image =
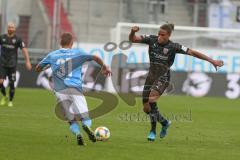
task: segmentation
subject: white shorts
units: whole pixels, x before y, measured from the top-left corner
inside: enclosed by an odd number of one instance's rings
[[[57,106],[61,108],[64,118],[69,121],[82,119],[89,118],[87,103],[85,98],[83,94],[79,91],[73,88],[68,88],[70,89],[66,89],[60,92],[55,92],[55,94],[57,98]]]

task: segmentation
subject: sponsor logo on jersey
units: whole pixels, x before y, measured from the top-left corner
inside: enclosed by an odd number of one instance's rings
[[[165,48],[164,47],[163,52],[165,55],[168,53],[169,49]]]
[[[12,43],[15,44],[16,43],[16,39],[12,39]]]
[[[161,55],[156,53],[153,53],[155,58],[157,58],[163,60],[167,60],[168,58],[168,56]]]
[[[12,49],[16,48],[14,47],[16,46],[12,45],[3,44],[2,46],[6,48]]]

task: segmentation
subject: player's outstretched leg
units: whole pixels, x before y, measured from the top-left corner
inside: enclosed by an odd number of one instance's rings
[[[83,138],[80,132],[80,128],[78,123],[76,121],[72,121],[68,123],[70,124],[70,129],[73,134],[77,137],[77,141],[78,145],[86,145],[84,142]]]
[[[91,119],[87,118],[89,119],[84,119],[82,120],[82,124],[83,130],[87,133],[89,138],[92,142],[96,142],[96,137],[94,133],[90,127],[91,127],[91,123],[92,123]]]
[[[150,93],[149,100],[149,104],[151,107],[151,114],[155,115],[156,118],[157,116],[157,121],[161,123],[162,127],[161,131],[160,132],[160,138],[164,138],[167,134],[167,130],[169,127],[171,123],[171,121],[169,121],[165,118],[164,117],[160,112],[157,106],[156,100],[160,97],[168,85],[168,82],[164,82],[158,81],[158,82],[154,84],[157,85],[152,88],[154,88]]]

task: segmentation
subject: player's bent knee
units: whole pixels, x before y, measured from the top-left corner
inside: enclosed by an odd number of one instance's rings
[[[153,92],[152,90],[149,96],[149,103],[153,103],[157,101],[160,96],[160,94],[156,91],[153,90]]]
[[[145,103],[143,109],[144,112],[148,114],[150,111],[150,107],[148,103]]]
[[[154,103],[158,100],[159,96],[153,96],[149,97],[149,103]]]
[[[149,109],[148,109],[144,107],[143,110],[144,112],[148,114],[149,113]]]

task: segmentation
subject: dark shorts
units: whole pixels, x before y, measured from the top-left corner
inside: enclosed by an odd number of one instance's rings
[[[6,79],[7,76],[9,80],[10,81],[16,81],[16,67],[5,67],[0,65],[0,79]]]
[[[168,87],[169,83],[170,82],[161,77],[157,78],[155,78],[150,74],[148,74],[148,75],[145,82],[143,91],[142,95],[143,101],[143,103],[145,103],[149,101],[149,97],[151,90],[155,90],[155,91],[159,92],[160,95],[162,95],[167,87]]]

